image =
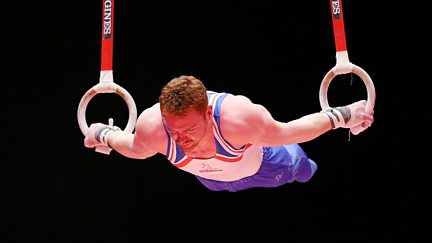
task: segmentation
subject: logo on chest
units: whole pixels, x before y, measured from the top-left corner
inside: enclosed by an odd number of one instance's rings
[[[216,168],[211,166],[210,164],[206,163],[201,163],[201,169],[198,171],[202,173],[207,172],[212,172],[223,171],[222,169]]]

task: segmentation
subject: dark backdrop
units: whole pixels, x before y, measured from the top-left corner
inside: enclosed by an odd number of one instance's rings
[[[419,196],[429,193],[420,189],[427,162],[427,152],[417,138],[427,139],[428,127],[426,86],[420,59],[426,52],[426,42],[421,25],[426,19],[419,6],[395,6],[393,2],[379,4],[362,1],[344,1],[345,29],[350,61],[366,70],[373,80],[376,88],[375,123],[365,132],[350,138],[346,129],[335,130],[302,145],[311,158],[317,162],[319,168],[315,176],[305,184],[295,183],[272,189],[253,189],[234,193],[208,191],[191,175],[176,169],[160,155],[144,160],[127,159],[113,152],[108,156],[84,147],[76,115],[79,102],[84,93],[99,82],[102,1],[20,1],[3,6],[3,77],[2,112],[4,156],[2,160],[1,219],[4,224],[0,231],[0,242],[230,242],[392,242],[403,237],[416,238],[423,232],[419,220],[427,215]],[[318,92],[322,78],[336,63],[329,1],[291,2],[269,1],[182,1],[136,2],[115,0],[113,80],[131,93],[137,105],[138,113],[156,102],[162,85],[173,77],[184,74],[194,75],[203,80],[208,89],[245,95],[268,108],[276,119],[286,121],[320,110]],[[98,95],[88,105],[87,122],[106,121],[112,116],[118,126],[124,127],[128,115],[126,104],[116,95]],[[366,97],[364,86],[357,76],[344,75],[333,82],[329,94],[330,104],[343,105]]]

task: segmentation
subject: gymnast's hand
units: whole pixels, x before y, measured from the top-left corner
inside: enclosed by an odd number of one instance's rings
[[[351,128],[350,129],[355,127],[360,126],[364,129],[366,129],[371,126],[374,120],[373,113],[374,113],[373,109],[370,114],[366,112],[366,105],[367,101],[365,100],[362,100],[355,102],[347,106],[349,108],[350,112],[350,118],[343,127],[347,128]]]
[[[366,100],[361,100],[346,106],[341,106],[333,108],[329,108],[323,111],[323,112],[327,114],[332,124],[332,129],[341,128],[349,128],[352,132],[354,128],[357,133],[362,131],[370,127],[374,120],[373,111],[369,114],[366,111],[366,104],[367,104]]]
[[[84,140],[84,145],[88,148],[92,148],[98,146],[109,146],[108,141],[108,137],[112,132],[120,130],[120,128],[115,126],[103,124],[104,123],[94,123],[92,124],[91,124],[88,130]]]

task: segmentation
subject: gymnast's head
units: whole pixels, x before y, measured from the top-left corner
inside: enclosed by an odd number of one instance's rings
[[[212,107],[208,105],[208,100],[205,86],[203,84],[200,80],[192,76],[184,76],[186,75],[174,78],[163,87],[159,99],[161,113],[167,130],[175,141],[185,152],[194,150],[200,143],[209,131],[211,131],[212,113]]]

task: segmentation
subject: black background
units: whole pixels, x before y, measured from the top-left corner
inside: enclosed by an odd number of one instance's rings
[[[331,242],[393,242],[397,239],[420,239],[427,223],[419,223],[428,219],[420,196],[429,194],[430,190],[421,188],[427,183],[423,174],[428,165],[427,143],[430,120],[427,107],[427,64],[426,17],[417,3],[399,7],[393,2],[343,1],[346,38],[350,61],[366,70],[373,80],[376,88],[375,123],[365,132],[350,138],[346,129],[335,130],[301,146],[319,164],[317,174],[306,184],[295,183],[272,189],[253,189],[234,193],[208,191],[191,175],[176,169],[160,155],[144,160],[127,159],[113,152],[108,156],[83,147],[83,136],[77,123],[77,107],[84,93],[99,82],[102,8],[102,1],[20,1],[6,4],[2,11],[3,66],[2,91],[3,154],[1,174],[1,219],[0,242]],[[242,94],[267,107],[276,119],[286,121],[320,110],[318,92],[322,78],[336,63],[329,1],[292,2],[272,1],[180,1],[174,2],[116,1],[114,16],[114,50],[113,65],[114,81],[131,93],[137,105],[138,113],[156,102],[162,85],[175,76],[189,74],[200,78],[210,90]],[[106,122],[111,116],[119,127],[125,127],[128,115],[126,105],[117,95],[97,95],[87,107],[87,122]],[[329,91],[329,104],[343,105],[366,97],[365,87],[357,76],[344,75],[334,80]]]

